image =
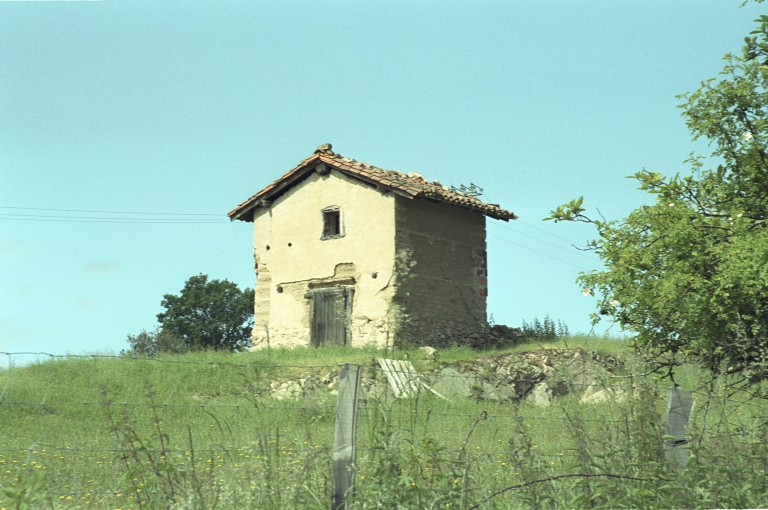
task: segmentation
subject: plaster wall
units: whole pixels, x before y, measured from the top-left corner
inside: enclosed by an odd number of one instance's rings
[[[413,253],[408,280],[403,280],[395,300],[405,313],[406,320],[402,333],[411,343],[436,346],[467,342],[481,334],[487,327],[486,307],[487,279],[485,216],[478,212],[443,203],[417,199],[413,200],[396,197],[396,219],[397,231],[396,250],[401,253]]]
[[[256,274],[254,328],[252,334],[252,348],[310,345],[309,300],[304,296],[312,286],[350,285],[353,278],[355,291],[352,309],[351,346],[374,345],[384,346],[389,338],[389,306],[394,290],[393,279],[395,244],[395,196],[332,170],[329,174],[321,175],[315,172],[281,196],[269,208],[257,208],[254,217],[254,254]],[[342,237],[322,240],[323,226],[322,209],[333,206],[340,207]]]

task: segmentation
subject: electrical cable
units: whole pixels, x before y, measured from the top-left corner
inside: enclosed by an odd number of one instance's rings
[[[93,223],[116,224],[192,224],[222,224],[225,222],[217,221],[186,221],[150,220],[144,221],[125,219],[127,220],[100,220],[96,219],[90,220],[78,220],[56,219],[28,218],[12,218],[0,216],[0,220],[17,221],[57,222],[72,223]]]
[[[565,250],[572,254],[577,254],[590,260],[595,261],[595,258],[584,253],[579,251],[574,251],[578,249],[572,248],[567,248],[544,240],[536,237],[502,225],[494,223],[497,226],[516,233],[533,239],[538,241],[555,247],[560,249]]]
[[[571,266],[580,269],[584,271],[589,271],[589,270],[581,266],[559,259],[548,254],[528,247],[524,245],[517,243],[491,233],[488,233],[488,235],[499,239],[514,245],[552,259]]]
[[[538,230],[549,235],[568,242],[573,245],[579,244],[574,241],[556,234],[550,232],[518,218],[518,219],[514,220],[515,222],[520,223],[536,230]],[[493,202],[487,194],[483,193],[483,195],[489,203]]]
[[[62,209],[50,208],[17,207],[9,206],[0,206],[0,209],[13,209],[24,210],[47,211],[70,212],[95,213],[127,214],[152,215],[163,215],[186,216],[214,216],[219,217],[224,215],[209,213],[177,213],[155,212],[139,212],[117,211],[89,210]]]

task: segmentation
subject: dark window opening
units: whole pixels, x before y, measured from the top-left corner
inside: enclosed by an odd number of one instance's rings
[[[329,210],[327,211],[323,211],[323,232],[322,237],[324,238],[337,237],[341,235],[341,231],[340,210]]]

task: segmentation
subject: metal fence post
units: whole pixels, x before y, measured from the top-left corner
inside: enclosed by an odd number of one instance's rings
[[[687,429],[692,406],[692,391],[678,388],[668,388],[666,415],[665,435],[670,437],[665,438],[664,445],[665,460],[675,466],[678,470],[682,470],[686,467],[689,455],[688,442],[686,438]]]
[[[356,425],[358,394],[360,379],[360,366],[356,364],[345,363],[340,365],[340,371],[338,387],[338,399],[332,460],[332,483],[331,510],[348,510],[352,507],[346,500],[352,493],[354,485],[354,467],[356,459]]]

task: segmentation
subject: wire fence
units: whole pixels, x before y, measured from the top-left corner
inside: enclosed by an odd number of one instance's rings
[[[329,508],[335,484],[333,466],[338,451],[339,365],[284,365],[101,356],[58,356],[42,353],[0,353],[6,363],[0,369],[0,468],[4,487],[27,488],[27,498],[39,492],[57,508],[147,508],[160,501],[200,507],[289,508]],[[471,363],[422,363],[401,382],[408,391],[397,391],[397,375],[375,360],[361,367],[355,407],[354,454],[347,466],[351,486],[342,499],[365,507],[385,508],[393,502],[413,502],[413,507],[502,508],[543,504],[564,491],[581,495],[585,477],[594,497],[597,478],[625,489],[657,487],[677,476],[664,455],[668,383],[653,378],[643,366],[628,365],[579,350],[491,357]],[[691,387],[693,407],[687,434],[675,448],[693,449],[701,459],[715,446],[739,452],[738,472],[750,469],[754,477],[768,475],[768,454],[765,450],[768,410],[763,399],[725,397],[725,386]],[[3,508],[22,496],[6,493],[0,504]],[[752,488],[758,498],[768,490],[764,484]]]

